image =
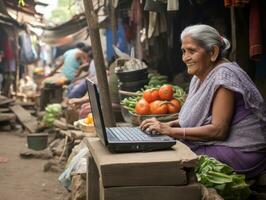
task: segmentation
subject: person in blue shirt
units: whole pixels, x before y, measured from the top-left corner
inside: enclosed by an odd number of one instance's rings
[[[4,53],[1,49],[0,51],[0,95],[1,93],[3,80],[4,68],[4,60],[3,62],[4,57]]]
[[[88,58],[87,53],[90,49],[90,47],[86,46],[82,43],[78,43],[76,47],[76,48],[68,50],[64,53],[63,58],[61,61],[50,74],[49,77],[44,80],[44,83],[48,83],[58,85],[62,85],[70,82],[74,79],[77,72],[80,67],[80,66],[88,64]]]

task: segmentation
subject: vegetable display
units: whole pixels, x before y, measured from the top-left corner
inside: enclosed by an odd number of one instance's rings
[[[168,113],[175,113],[179,112],[180,108],[181,108],[181,104],[179,100],[175,99],[171,99],[169,104],[167,104],[168,109]]]
[[[151,102],[155,101],[155,100],[159,99],[159,90],[156,88],[152,88],[154,89],[148,89],[143,92],[143,97],[146,101],[150,103]]]
[[[226,200],[244,200],[248,198],[250,194],[250,191],[249,186],[245,181],[245,177],[244,175],[240,175],[235,173],[232,168],[227,165],[220,162],[213,158],[204,155],[199,157],[199,163],[198,163],[196,168],[195,169],[196,175],[199,182],[207,187],[211,188],[215,188],[220,195]]]
[[[45,124],[49,126],[51,126],[55,120],[59,118],[62,112],[62,108],[60,104],[51,104],[47,106],[46,105],[45,112],[45,113],[42,119],[42,122]]]
[[[145,89],[156,88],[157,88],[163,85],[168,83],[168,77],[164,75],[161,75],[150,73],[148,75],[149,82],[148,85],[144,86]]]
[[[121,105],[129,111],[129,112],[134,113],[141,115],[157,114],[171,114],[179,112],[182,104],[184,102],[185,94],[184,90],[182,88],[168,84],[166,84],[161,86],[157,86],[157,88],[150,88],[143,91],[139,91],[137,92],[138,96],[132,96],[125,98],[121,101]]]
[[[159,100],[156,100],[150,103],[150,110],[151,110],[150,114],[157,115],[167,114],[168,112],[168,108],[167,106],[168,102]]]
[[[150,106],[148,102],[144,99],[143,98],[138,101],[137,102],[135,108],[135,112],[140,115],[149,115],[150,113]]]

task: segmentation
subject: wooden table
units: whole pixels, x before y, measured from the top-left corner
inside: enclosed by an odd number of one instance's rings
[[[179,199],[184,200],[196,200],[201,198],[200,187],[198,183],[191,183],[187,172],[196,165],[197,157],[184,143],[179,142],[170,150],[162,151],[146,152],[114,154],[109,152],[102,144],[98,138],[87,138],[86,142],[90,152],[90,155],[88,159],[87,186],[87,200],[125,200],[143,200],[157,200],[161,199],[168,200],[175,200]]]

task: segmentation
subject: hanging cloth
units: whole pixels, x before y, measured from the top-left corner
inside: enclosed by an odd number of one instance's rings
[[[224,0],[224,6],[227,7],[242,7],[248,4],[250,0]]]
[[[111,3],[113,7],[113,8],[117,8],[119,1],[120,0],[112,0]]]
[[[144,10],[146,11],[150,11],[162,13],[162,12],[166,11],[166,6],[168,6],[164,3],[157,0],[158,1],[150,0],[146,0],[145,3]]]
[[[165,13],[161,13],[160,15],[159,13],[159,19],[158,17],[159,25],[159,33],[163,33],[167,32],[167,21]]]
[[[139,0],[133,0],[131,6],[129,13],[129,16],[131,20],[132,21],[136,24],[140,24],[142,19],[142,14],[140,2]]]
[[[168,0],[167,3],[167,11],[175,11],[179,10],[179,0]]]
[[[155,12],[150,11],[149,14],[149,18],[148,33],[148,38],[151,38],[154,34],[156,27],[157,19],[157,15],[159,15]]]
[[[34,51],[32,47],[32,42],[30,36],[25,32],[20,33],[20,34],[18,39],[20,47],[20,62],[23,64],[30,64],[34,62],[37,58],[35,53],[34,55]]]
[[[263,54],[263,40],[262,21],[262,15],[260,7],[259,2],[258,0],[254,0],[250,2],[250,7],[249,26],[249,52],[250,58],[256,61],[258,60],[260,55]]]

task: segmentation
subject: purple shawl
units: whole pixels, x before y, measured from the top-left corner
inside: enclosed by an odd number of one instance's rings
[[[211,106],[214,95],[217,89],[221,86],[242,94],[245,103],[245,107],[251,109],[252,114],[239,122],[231,126],[230,135],[226,141],[194,142],[198,144],[210,145],[214,144],[232,147],[237,147],[245,151],[252,151],[266,148],[266,110],[265,103],[257,88],[247,74],[235,63],[227,62],[229,63],[223,63],[217,66],[211,71],[209,73],[201,85],[199,80],[195,75],[191,81],[188,96],[179,114],[179,122],[181,127],[196,127],[208,124],[210,124],[212,119],[211,112]]]

